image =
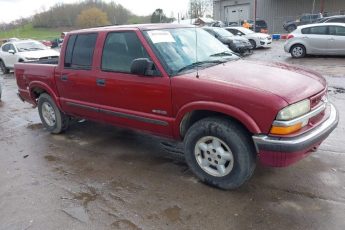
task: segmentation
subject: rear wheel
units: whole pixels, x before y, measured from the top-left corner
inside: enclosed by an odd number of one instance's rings
[[[4,74],[8,74],[10,70],[7,68],[6,67],[3,61],[1,59],[0,61],[0,68],[3,73]]]
[[[293,46],[292,47],[290,51],[292,57],[295,58],[302,58],[306,56],[306,50],[304,46],[300,44],[297,44]]]
[[[39,113],[42,123],[46,129],[50,132],[54,134],[57,134],[62,132],[68,128],[69,121],[69,117],[60,111],[51,97],[47,94],[44,93],[40,95],[38,102],[38,109]]]
[[[195,123],[188,131],[185,138],[185,155],[186,161],[193,172],[202,182],[223,189],[234,189],[240,186],[252,176],[255,168],[255,150],[249,135],[243,127],[236,123],[226,119],[215,117],[203,119]]]

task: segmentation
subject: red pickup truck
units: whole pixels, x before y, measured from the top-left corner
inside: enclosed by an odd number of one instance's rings
[[[80,30],[68,33],[63,43],[60,58],[55,64],[23,63],[15,64],[15,73],[19,90],[18,94],[21,99],[38,107],[39,114],[43,124],[48,131],[57,134],[67,129],[71,117],[77,117],[144,131],[157,135],[183,141],[186,162],[198,178],[205,183],[224,189],[237,188],[250,178],[253,173],[257,159],[268,166],[281,167],[289,165],[301,159],[317,148],[338,124],[338,114],[334,106],[327,101],[327,83],[321,75],[312,71],[284,64],[255,62],[242,60],[217,40],[202,29],[187,26],[168,24],[117,26]]]

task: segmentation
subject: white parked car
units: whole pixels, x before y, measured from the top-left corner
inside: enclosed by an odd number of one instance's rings
[[[14,41],[8,42],[2,45],[0,49],[0,67],[3,73],[7,73],[14,68],[14,64],[18,62],[41,61],[52,59],[55,59],[59,57],[59,52],[54,50],[50,49],[41,43],[37,41],[31,40],[20,40],[18,41]]]
[[[242,36],[248,39],[251,43],[254,48],[255,48],[266,47],[264,48],[270,47],[272,42],[272,38],[270,35],[262,33],[256,33],[253,31],[249,29],[242,27],[226,27],[225,29],[232,33],[233,34],[238,36]]]
[[[292,57],[297,58],[301,58],[307,55],[345,55],[345,23],[321,23],[317,24],[312,24],[300,26],[294,31],[288,35],[288,40],[285,42],[284,49],[286,52],[291,53]]]

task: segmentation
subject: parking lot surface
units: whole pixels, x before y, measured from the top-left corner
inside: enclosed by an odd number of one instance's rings
[[[27,103],[23,103],[16,97],[17,87],[13,74],[0,75],[0,82],[3,87],[3,95],[0,104],[0,229],[344,229],[345,222],[345,57],[309,57],[299,60],[290,58],[289,54],[283,53],[283,42],[274,42],[272,48],[256,50],[254,54],[245,58],[250,60],[275,61],[300,65],[316,70],[324,74],[329,84],[329,100],[334,103],[340,112],[340,122],[338,127],[314,154],[291,167],[279,169],[268,168],[258,165],[253,178],[238,190],[232,191],[224,191],[207,186],[199,182],[188,169],[184,162],[171,152],[179,151],[180,144],[172,143],[140,133],[86,121],[75,122],[66,133],[59,135],[52,135],[45,131],[39,119],[38,112]]]

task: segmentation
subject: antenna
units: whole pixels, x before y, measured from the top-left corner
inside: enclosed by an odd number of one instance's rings
[[[196,25],[194,25],[195,27],[194,26],[195,30],[195,41],[196,39],[195,44],[196,44],[195,47],[196,62],[195,60],[196,64],[198,61],[198,39]],[[197,75],[196,73],[196,78],[199,78],[199,74],[198,69],[199,69],[198,64],[196,66]]]

